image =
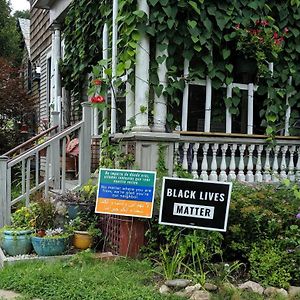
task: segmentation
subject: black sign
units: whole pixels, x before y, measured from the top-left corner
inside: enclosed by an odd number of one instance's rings
[[[160,224],[170,225],[218,231],[226,231],[232,185],[231,183],[219,182],[203,181],[188,179],[184,179],[164,177],[163,182],[161,201],[159,221]]]

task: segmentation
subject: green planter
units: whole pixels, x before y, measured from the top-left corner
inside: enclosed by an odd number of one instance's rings
[[[70,242],[70,237],[53,237],[55,238],[39,237],[33,236],[32,239],[32,244],[35,252],[40,256],[52,256],[61,255],[65,253],[69,250]]]
[[[28,254],[32,251],[31,235],[33,232],[33,230],[15,230],[11,229],[13,230],[4,230],[1,237],[1,246],[5,252],[6,253],[11,256],[21,255]]]

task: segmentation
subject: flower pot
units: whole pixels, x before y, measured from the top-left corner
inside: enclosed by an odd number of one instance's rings
[[[53,237],[49,238],[45,237],[39,237],[35,236],[33,237],[32,238],[32,244],[35,252],[40,256],[50,256],[61,255],[65,253],[69,248],[70,237]]]
[[[68,215],[71,220],[76,218],[80,213],[81,212],[85,213],[86,212],[93,211],[94,209],[93,205],[92,205],[88,203],[82,203],[70,202],[66,202],[67,210]]]
[[[12,256],[28,254],[32,251],[31,236],[33,232],[32,230],[5,230],[1,238],[1,245],[3,249],[8,255]]]
[[[75,248],[84,250],[90,248],[92,245],[93,241],[93,237],[86,231],[74,231],[73,244]]]

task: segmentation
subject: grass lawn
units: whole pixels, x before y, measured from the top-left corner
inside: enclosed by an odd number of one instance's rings
[[[0,273],[0,288],[11,290],[18,292],[25,296],[24,299],[29,299],[33,297],[50,300],[70,299],[74,300],[78,299],[99,299],[103,300],[122,299],[180,299],[177,297],[160,295],[155,286],[153,279],[154,275],[152,267],[148,262],[144,261],[121,259],[114,261],[95,261],[79,257],[68,262],[24,262],[5,267]]]

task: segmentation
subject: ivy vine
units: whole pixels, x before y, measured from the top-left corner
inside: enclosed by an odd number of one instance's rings
[[[237,38],[234,28],[238,23],[244,28],[249,27],[258,20],[273,19],[280,32],[288,28],[282,51],[274,65],[274,74],[269,73],[259,78],[258,94],[264,99],[263,108],[260,113],[264,120],[263,124],[268,135],[273,135],[281,128],[284,121],[286,106],[286,96],[289,95],[288,103],[292,108],[290,123],[292,124],[299,117],[300,99],[299,89],[300,83],[300,0],[283,1],[249,0],[220,1],[188,0],[148,0],[150,11],[149,19],[144,12],[137,10],[137,0],[119,0],[118,30],[118,56],[117,77],[124,75],[127,70],[134,69],[136,49],[142,31],[149,34],[151,42],[151,64],[150,85],[152,90],[150,101],[153,101],[154,93],[158,95],[164,93],[168,100],[168,109],[170,113],[181,103],[182,95],[186,80],[203,79],[208,75],[212,80],[213,88],[218,89],[224,84],[229,85],[234,81],[235,71],[234,67]],[[102,59],[102,29],[105,23],[111,26],[112,10],[111,0],[73,0],[66,19],[65,44],[66,55],[62,67],[65,85],[73,94],[76,99],[81,99],[81,87],[86,79],[86,75],[98,61]],[[157,66],[166,60],[168,72],[168,86],[164,89],[157,76]],[[233,97],[225,99],[225,105],[230,108],[231,113],[235,114],[239,112],[239,91],[234,90]],[[183,67],[184,59],[190,60],[190,70],[188,78],[183,77]],[[168,50],[168,57],[162,55],[155,58],[156,45],[160,51]],[[133,84],[135,72],[131,72],[128,80]],[[108,64],[107,74],[111,75],[110,60]],[[173,119],[168,114],[168,121]],[[292,76],[292,84],[288,83]]]

